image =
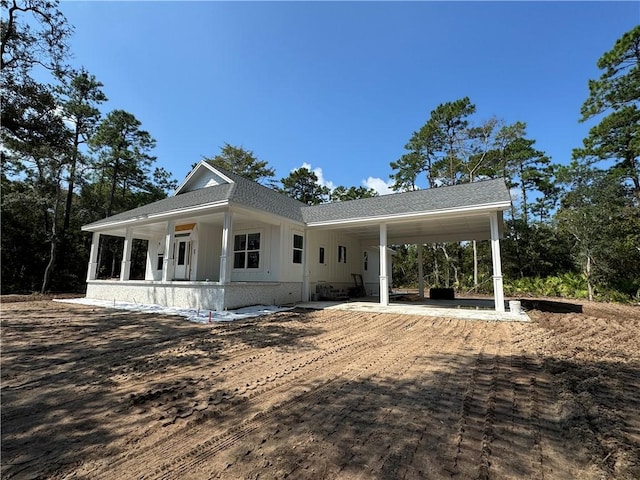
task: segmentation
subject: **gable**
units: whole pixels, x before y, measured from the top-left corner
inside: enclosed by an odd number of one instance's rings
[[[184,193],[215,186],[234,183],[230,178],[226,176],[204,161],[201,161],[184,180],[174,193],[174,195],[184,194]]]

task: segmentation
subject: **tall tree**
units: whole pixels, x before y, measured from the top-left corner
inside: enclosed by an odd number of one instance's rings
[[[148,153],[155,147],[155,141],[147,131],[141,129],[141,122],[132,114],[123,110],[114,110],[108,114],[100,124],[95,134],[89,142],[93,150],[98,156],[96,168],[101,178],[108,185],[108,193],[104,212],[105,216],[112,216],[116,207],[116,190],[120,186],[121,196],[121,209],[132,208],[132,205],[125,204],[127,195],[133,192],[148,189],[149,185],[148,177],[152,163],[156,159]]]
[[[320,184],[317,175],[305,167],[301,167],[292,171],[289,176],[285,177],[280,180],[282,187],[278,190],[290,197],[298,200],[309,205],[315,205],[325,203],[328,199],[330,192],[329,188]]]
[[[217,166],[259,183],[267,183],[275,177],[275,170],[268,166],[268,161],[259,160],[251,150],[246,150],[242,147],[233,146],[225,142],[219,154],[211,158],[203,157],[203,159],[212,165]]]
[[[12,132],[3,129],[3,142],[6,150],[3,154],[3,171],[19,173],[27,189],[20,189],[20,195],[30,195],[31,199],[26,203],[38,206],[34,215],[41,227],[40,236],[50,247],[41,288],[43,292],[47,289],[55,264],[60,231],[59,224],[62,200],[61,184],[66,165],[66,161],[70,136],[58,111],[58,106],[50,89],[46,86],[33,83],[30,88],[29,108],[19,109],[13,113],[17,114],[13,119]],[[12,240],[19,243],[19,237]]]
[[[78,167],[86,164],[84,156],[81,150],[81,145],[87,143],[89,139],[94,134],[101,116],[98,106],[108,99],[100,88],[104,85],[91,75],[83,68],[67,76],[63,76],[56,92],[59,96],[59,100],[63,117],[70,126],[71,134],[70,157],[68,163],[67,186],[63,226],[63,231],[68,230],[71,217],[72,203]]]
[[[636,26],[616,41],[615,45],[598,60],[597,65],[603,72],[598,80],[589,80],[589,96],[582,107],[582,122],[603,115],[598,124],[591,128],[582,148],[574,150],[573,157],[591,165],[601,161],[612,161],[614,165],[609,168],[610,173],[621,180],[631,182],[636,204],[640,204],[640,111],[639,107],[640,97],[640,26]]]
[[[465,146],[468,136],[469,116],[475,112],[476,108],[467,96],[463,98],[452,102],[447,102],[438,106],[431,114],[430,122],[434,124],[435,130],[439,133],[441,140],[442,157],[434,166],[442,183],[446,185],[454,185],[459,183],[463,168],[464,159],[466,155]]]
[[[361,186],[359,187],[354,187],[354,186],[347,188],[343,186],[339,186],[332,190],[329,196],[330,201],[336,202],[359,199],[364,198],[368,198],[378,196],[378,193],[374,189]]]
[[[574,162],[569,168],[564,169],[560,176],[571,187],[562,200],[561,207],[555,218],[559,230],[571,236],[574,241],[574,258],[587,280],[589,299],[593,301],[596,285],[612,286],[616,283],[623,284],[632,289],[626,293],[635,294],[640,286],[640,216],[640,210],[632,205],[632,198],[625,191],[625,186],[611,179],[612,174]],[[625,269],[619,268],[624,264]]]
[[[59,71],[64,68],[64,62],[68,55],[67,39],[72,32],[72,28],[58,8],[59,0],[1,0],[0,5],[6,14],[2,17],[0,27],[0,68],[3,73],[3,77],[15,80],[19,77],[27,76],[32,68],[37,65],[52,71]]]

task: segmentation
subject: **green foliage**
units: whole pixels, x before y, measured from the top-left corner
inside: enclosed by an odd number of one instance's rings
[[[513,279],[507,279],[504,286],[506,295],[513,296],[545,296],[569,298],[588,298],[588,291],[586,279],[584,275],[571,272],[567,272],[556,276],[543,277],[528,277]]]
[[[267,167],[268,161],[259,160],[251,150],[246,150],[241,147],[236,147],[229,144],[225,143],[219,154],[211,158],[204,157],[202,158],[213,166],[216,166],[259,183],[269,183],[275,177],[275,169]]]
[[[636,205],[640,204],[640,113],[639,105],[640,99],[640,26],[636,26],[620,38],[611,50],[605,53],[599,60],[597,65],[603,72],[599,80],[589,80],[590,95],[582,106],[582,121],[605,114],[598,124],[591,128],[582,148],[574,149],[573,158],[589,165],[602,161],[610,161],[614,164],[609,169],[610,173],[615,175],[623,182],[631,182]]]
[[[151,166],[155,158],[148,153],[155,147],[155,141],[148,132],[140,129],[141,123],[134,115],[123,110],[114,110],[108,114],[100,124],[95,134],[89,141],[93,153],[97,154],[95,165],[98,181],[105,184],[107,193],[104,212],[105,216],[137,206],[136,194],[150,190],[149,174]]]
[[[329,197],[330,201],[334,202],[352,200],[364,198],[368,198],[378,196],[378,193],[374,190],[370,188],[368,189],[362,186],[358,187],[353,186],[347,189],[346,187],[342,186],[338,186],[331,192]]]
[[[4,78],[11,82],[18,81],[29,75],[31,69],[37,65],[52,71],[60,71],[65,67],[64,62],[68,55],[68,47],[66,41],[72,30],[65,17],[58,9],[59,0],[1,0],[0,5],[3,11],[0,30],[0,67]]]
[[[291,172],[289,176],[281,179],[282,188],[278,189],[283,193],[308,205],[315,205],[327,202],[330,192],[329,188],[319,184],[317,175],[305,167],[301,167]]]

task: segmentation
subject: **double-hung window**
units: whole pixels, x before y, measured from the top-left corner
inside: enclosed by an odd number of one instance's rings
[[[303,254],[304,239],[302,235],[294,234],[293,237],[293,263],[298,264],[302,264]]]
[[[234,237],[234,269],[258,269],[260,266],[260,232],[255,233],[237,234]]]

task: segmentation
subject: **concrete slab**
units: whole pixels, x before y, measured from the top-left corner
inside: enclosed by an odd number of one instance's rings
[[[346,302],[328,301],[314,301],[295,304],[297,308],[339,310],[365,312],[388,313],[434,317],[458,318],[462,319],[492,321],[514,321],[527,322],[531,320],[526,313],[522,312],[518,314],[507,311],[501,313],[494,310],[486,309],[474,308],[467,305],[467,309],[459,305],[452,308],[452,305],[437,307],[431,305],[399,303],[392,303],[387,306],[383,306],[378,303],[363,301]]]

